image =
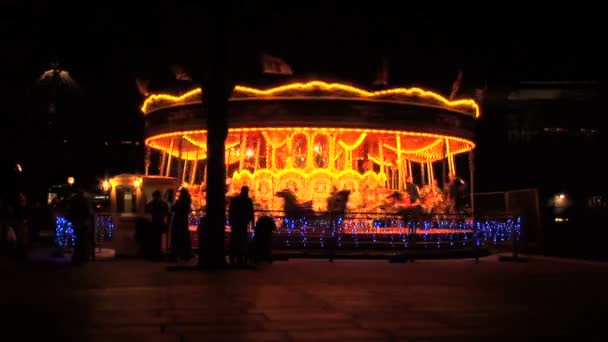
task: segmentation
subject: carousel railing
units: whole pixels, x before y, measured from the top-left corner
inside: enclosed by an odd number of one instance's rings
[[[473,217],[467,214],[437,214],[403,215],[382,213],[346,212],[344,216],[321,212],[307,217],[295,218],[286,216],[283,211],[255,210],[255,220],[262,216],[269,216],[274,219],[276,227],[274,242],[275,248],[295,249],[300,248],[328,248],[328,246],[339,248],[384,248],[397,249],[420,248],[470,247],[475,248],[490,247],[494,248],[508,246],[519,239],[521,228],[521,221],[519,217],[509,215]],[[195,232],[204,213],[196,210],[190,217],[191,232]],[[226,222],[226,234],[230,231],[229,223]],[[252,235],[254,230],[250,226],[249,230]]]
[[[273,244],[274,249],[353,249],[357,250],[372,249],[393,250],[443,248],[515,248],[520,238],[521,220],[518,216],[504,215],[474,217],[464,214],[440,214],[402,215],[382,213],[348,212],[342,216],[329,213],[316,213],[311,216],[299,218],[288,217],[281,211],[255,210],[255,220],[262,216],[273,217],[276,227]],[[104,242],[111,240],[115,229],[111,213],[96,213],[94,228],[91,235],[93,246],[93,255],[103,247]],[[62,248],[71,248],[76,243],[72,225],[63,215],[56,215],[56,243]],[[190,229],[195,241],[197,237],[197,229],[204,212],[199,210],[192,212],[189,218]],[[229,239],[230,226],[227,221],[225,231]],[[250,234],[253,235],[253,227],[249,227]]]

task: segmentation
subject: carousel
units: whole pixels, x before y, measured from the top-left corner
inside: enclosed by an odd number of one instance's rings
[[[277,228],[272,248],[331,251],[341,249],[345,251],[378,249],[396,251],[412,247],[459,248],[502,243],[519,237],[521,221],[518,217],[478,217],[471,199],[471,211],[457,207],[454,189],[465,189],[463,177],[471,184],[473,174],[474,127],[481,110],[473,99],[448,99],[434,92],[418,88],[397,88],[372,91],[341,83],[330,83],[316,80],[264,88],[235,86],[229,100],[228,135],[225,143],[226,197],[237,194],[243,186],[249,186],[257,217],[264,215],[274,218]],[[190,219],[193,247],[198,244],[196,232],[206,204],[207,132],[205,113],[201,104],[201,87],[187,91],[147,96],[141,108],[145,121],[145,175],[118,175],[103,184],[111,200],[111,213],[101,218],[99,227],[109,227],[108,246],[113,246],[118,254],[134,254],[138,249],[135,239],[137,222],[145,215],[144,207],[153,191],[160,190],[167,202],[174,201],[177,188],[188,187],[194,204]],[[228,239],[231,226],[227,223],[225,230]],[[168,237],[162,245],[169,248]]]
[[[429,212],[444,212],[450,209],[450,197],[445,191],[452,180],[458,179],[458,170],[466,170],[468,153],[476,147],[473,140],[475,119],[480,115],[479,105],[472,99],[449,100],[434,92],[418,88],[398,88],[370,91],[345,84],[312,81],[303,83],[293,83],[262,89],[236,85],[229,103],[229,133],[225,143],[228,195],[236,194],[246,184],[258,211],[282,211],[288,199],[310,207],[316,212],[326,211],[329,197],[338,191],[349,190],[347,209],[351,213],[392,212],[397,208],[419,205]],[[146,98],[141,108],[145,116],[146,174],[175,178],[178,185],[189,187],[196,207],[205,207],[206,141],[207,133],[201,102],[201,88],[196,88],[181,94],[154,94]],[[418,198],[411,198],[411,185],[416,187]]]

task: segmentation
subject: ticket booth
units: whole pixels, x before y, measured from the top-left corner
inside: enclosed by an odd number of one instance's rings
[[[145,212],[145,206],[152,198],[152,193],[158,189],[163,195],[163,199],[170,205],[173,201],[175,197],[175,192],[178,187],[176,178],[159,176],[149,176],[133,174],[121,174],[114,177],[109,180],[110,188],[110,211],[114,225],[114,232],[111,240],[105,244],[115,249],[116,255],[131,256],[135,256],[138,252],[139,247],[135,238],[136,226],[137,220],[148,216]]]

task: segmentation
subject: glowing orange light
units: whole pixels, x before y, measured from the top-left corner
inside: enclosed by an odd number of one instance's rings
[[[452,109],[465,108],[472,111],[476,119],[480,114],[480,109],[477,103],[472,99],[468,99],[450,100],[434,92],[415,87],[411,88],[397,88],[370,92],[353,86],[337,83],[328,83],[321,81],[312,81],[305,83],[293,83],[264,90],[237,85],[234,89],[232,99],[238,98],[238,93],[259,96],[274,96],[286,92],[295,90],[308,91],[319,89],[335,93],[343,92],[363,98],[380,100],[397,95],[418,97],[433,100]],[[197,88],[179,96],[167,94],[155,94],[148,97],[144,102],[141,108],[143,113],[148,113],[151,105],[163,101],[171,103],[196,103],[201,101],[201,88]],[[402,100],[401,102],[407,103],[408,101]],[[390,99],[398,102],[399,100]]]
[[[287,174],[294,173],[304,178],[310,178],[315,177],[321,174],[324,174],[336,179],[340,178],[346,175],[349,175],[357,178],[361,180],[370,177],[378,178],[378,181],[386,181],[386,176],[382,174],[377,174],[372,171],[368,171],[363,174],[351,169],[338,171],[334,171],[327,169],[315,169],[311,172],[307,172],[301,169],[293,168],[286,168],[286,169],[275,171],[264,169],[253,172],[253,173],[246,169],[239,171],[235,171],[232,178],[236,179],[244,177],[255,178],[262,174],[268,174],[277,179],[278,179]]]
[[[179,96],[175,96],[168,94],[154,94],[149,96],[144,102],[141,108],[142,112],[146,113],[147,109],[150,104],[160,100],[164,100],[175,103],[180,102],[185,102],[189,98],[193,98],[202,93],[201,88],[197,88]],[[192,101],[195,102],[197,101]]]
[[[141,181],[140,179],[136,179],[133,181],[133,185],[135,188],[139,188],[141,185]]]
[[[110,186],[110,182],[108,180],[104,180],[102,183],[102,188],[104,191],[108,191]]]
[[[67,182],[70,186],[74,184],[75,180],[74,177],[68,177],[67,180]]]
[[[248,149],[246,152],[246,156],[250,158],[254,156],[254,151],[252,149]]]
[[[314,132],[333,133],[357,133],[361,134],[354,145],[348,145],[343,142],[337,142],[341,147],[348,150],[357,148],[361,145],[367,135],[372,134],[379,134],[398,135],[402,137],[413,137],[434,138],[434,142],[419,149],[401,150],[401,153],[409,154],[408,158],[414,161],[422,161],[426,162],[428,157],[434,160],[447,157],[442,153],[432,153],[431,149],[447,139],[452,143],[458,143],[462,145],[456,150],[450,151],[451,156],[469,151],[475,148],[475,143],[469,140],[458,137],[432,133],[390,130],[382,129],[344,128],[310,127],[260,127],[258,128],[232,128],[228,130],[230,134],[253,132],[260,132],[266,141],[270,144],[274,151],[286,144],[289,140],[289,135],[280,141],[273,140],[269,133],[274,132],[297,133],[310,133]],[[178,131],[160,134],[149,137],[144,141],[146,145],[172,155],[179,158],[181,154],[175,149],[171,149],[167,146],[162,144],[162,139],[184,136],[204,135],[208,132],[205,130],[192,130],[188,131]],[[181,158],[187,160],[203,160],[207,158],[206,153],[199,151],[182,151]],[[383,146],[392,151],[396,152],[396,147],[384,143]],[[238,145],[238,140],[237,143],[232,143],[230,147]],[[420,159],[412,158],[419,155]],[[197,144],[204,145],[202,142]]]

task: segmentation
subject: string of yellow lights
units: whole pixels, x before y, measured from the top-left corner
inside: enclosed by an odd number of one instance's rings
[[[480,113],[479,105],[472,99],[466,99],[450,100],[439,94],[431,91],[416,87],[408,88],[403,87],[376,91],[369,91],[349,85],[338,83],[328,83],[317,80],[305,83],[293,83],[263,90],[255,88],[238,85],[235,86],[233,92],[233,98],[241,94],[247,94],[255,96],[273,96],[287,92],[296,90],[301,91],[309,91],[318,89],[330,92],[343,92],[365,98],[371,99],[397,95],[409,96],[423,98],[436,101],[441,104],[454,109],[459,108],[470,110],[475,118],[479,117]],[[167,102],[171,105],[178,103],[199,102],[201,99],[202,88],[197,88],[178,96],[169,94],[154,94],[149,96],[144,102],[141,108],[142,112],[146,114],[151,111],[150,108],[161,102]]]

